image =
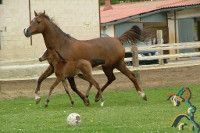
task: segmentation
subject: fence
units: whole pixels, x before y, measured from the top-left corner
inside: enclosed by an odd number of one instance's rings
[[[138,55],[138,52],[141,51],[157,51],[158,53],[158,55],[152,55],[154,56],[149,55],[149,56],[138,57],[138,60],[136,60],[136,65],[139,61],[140,60],[151,60],[158,59],[159,61],[159,65],[163,65],[163,59],[178,58],[185,57],[189,57],[200,56],[200,52],[183,53],[169,54],[163,55],[163,51],[166,50],[178,50],[183,49],[196,48],[194,49],[200,48],[200,42],[188,42],[184,43],[180,43],[168,44],[164,44],[156,45],[146,46],[138,47],[138,51],[137,49],[132,52],[135,52],[135,55]],[[131,57],[129,58],[125,58],[125,62],[135,60]],[[126,52],[131,52],[131,48],[126,48]],[[137,59],[136,57],[135,59]]]
[[[1,49],[1,41],[2,35],[2,31],[0,29],[0,51]]]
[[[148,65],[136,67],[131,67],[133,66],[127,67],[132,71],[143,70],[156,69],[163,68],[178,67],[183,66],[200,65],[200,60],[197,62],[192,62],[180,64],[172,64],[168,63],[163,65],[162,60],[163,59],[178,58],[183,57],[187,57],[200,56],[200,52],[184,53],[174,54],[170,54],[164,55],[163,52],[165,50],[175,50],[193,48],[200,48],[200,42],[191,42],[187,43],[183,43],[167,44],[155,45],[139,47],[135,47],[132,49],[138,49],[137,54],[132,54],[137,56],[136,61],[139,65],[139,60],[152,60],[157,59],[160,61],[159,64],[153,65]],[[40,76],[42,72],[44,72],[48,65],[48,63],[42,63],[42,64],[37,60],[39,59],[33,59],[29,60],[21,60],[15,61],[17,60],[9,61],[0,61],[0,81],[17,80],[33,79],[38,78],[39,74]],[[158,51],[158,55],[150,56],[138,57],[138,51]],[[101,67],[99,67],[94,69],[93,74],[102,74]],[[125,61],[134,61],[136,60],[131,57],[129,58],[125,58]],[[131,52],[131,48],[126,48],[126,52]],[[116,70],[114,70],[114,72],[119,72]]]

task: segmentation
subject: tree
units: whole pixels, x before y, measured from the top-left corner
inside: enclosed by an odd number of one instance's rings
[[[133,2],[146,1],[150,1],[148,0],[111,0],[111,4],[118,4],[124,2]],[[105,5],[105,0],[100,0],[100,5]]]

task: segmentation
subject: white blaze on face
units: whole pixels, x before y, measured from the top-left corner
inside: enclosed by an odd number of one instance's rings
[[[24,29],[24,33],[26,33],[28,28],[27,27]]]

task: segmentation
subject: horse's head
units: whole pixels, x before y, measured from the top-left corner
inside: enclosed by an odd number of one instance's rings
[[[52,56],[47,49],[41,57],[39,57],[39,61],[41,62],[46,60],[50,60],[52,57]]]
[[[39,59],[40,62],[47,60],[50,62],[52,61],[54,57],[52,52],[54,51],[50,49],[47,49],[44,53]]]
[[[60,57],[59,53],[55,50],[51,48],[48,48],[44,53],[39,59],[40,62],[47,60],[49,60],[47,61],[52,63],[54,61],[60,62],[59,61],[65,62],[65,60],[61,57]]]
[[[38,13],[38,14],[34,11],[35,16],[31,22],[30,26],[24,29],[24,35],[27,37],[29,37],[34,34],[41,33],[44,31],[45,24],[45,20],[46,14],[45,16],[45,11],[42,13]]]

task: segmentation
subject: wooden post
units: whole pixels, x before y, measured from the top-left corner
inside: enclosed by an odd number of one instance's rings
[[[29,0],[29,6],[28,4],[29,8],[29,22],[31,25],[31,0]],[[30,45],[32,45],[32,36],[30,36]]]
[[[163,44],[163,34],[162,30],[157,30],[157,44]],[[164,64],[163,59],[159,59],[159,65],[163,65]],[[158,52],[158,55],[163,55],[163,51],[161,48]]]
[[[163,44],[163,34],[162,30],[157,30],[157,43],[159,44]]]
[[[1,37],[2,34],[1,33],[2,31],[0,29],[0,51],[2,47],[1,45],[1,41],[2,35]]]
[[[139,66],[138,52],[138,48],[136,44],[132,44],[131,50],[132,52],[132,61],[133,67],[134,67],[138,68]],[[139,71],[137,68],[134,72],[135,75],[138,82],[140,83],[140,76]]]
[[[132,61],[133,67],[139,67],[139,63],[138,54],[138,48],[136,44],[133,44],[131,48],[132,54]]]

